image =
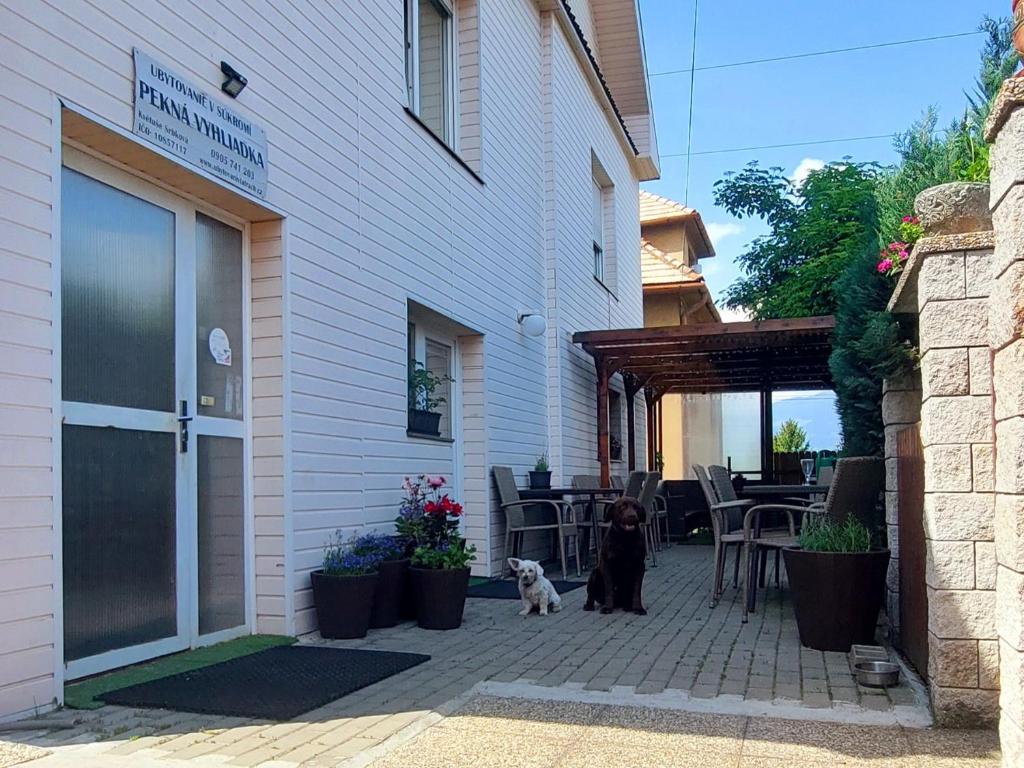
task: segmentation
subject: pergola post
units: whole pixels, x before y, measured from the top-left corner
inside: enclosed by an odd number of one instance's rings
[[[647,407],[647,464],[646,471],[656,471],[656,462],[660,439],[659,429],[660,415],[660,402],[664,392],[653,386],[645,386],[645,396]]]
[[[611,483],[610,468],[609,402],[609,384],[610,374],[607,362],[603,357],[597,356],[595,360],[597,375],[596,393],[597,397],[597,422],[598,459],[600,466],[601,485],[609,488]]]
[[[768,483],[774,482],[774,439],[773,416],[773,391],[771,385],[764,385],[761,391],[761,458],[762,480]]]
[[[642,387],[641,383],[636,376],[626,373],[623,377],[626,397],[627,430],[628,472],[636,471],[636,445],[635,422],[635,396]]]

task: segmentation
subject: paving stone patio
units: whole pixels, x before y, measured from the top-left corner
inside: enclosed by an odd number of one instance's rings
[[[580,706],[601,708],[624,704],[647,705],[668,711],[683,709],[723,717],[777,716],[890,726],[927,724],[927,713],[921,694],[905,683],[887,693],[856,686],[844,655],[802,650],[785,590],[768,589],[748,625],[741,624],[738,595],[730,588],[717,608],[708,608],[711,551],[709,547],[675,546],[659,555],[659,567],[649,570],[645,588],[646,617],[618,612],[611,616],[581,611],[584,589],[565,594],[562,612],[546,617],[519,617],[517,601],[473,599],[468,602],[463,627],[453,632],[427,632],[410,624],[372,632],[365,640],[336,642],[339,646],[388,649],[431,654],[431,661],[285,723],[107,706],[91,712],[62,712],[47,716],[71,726],[60,730],[0,734],[0,739],[50,750],[51,755],[28,763],[34,767],[73,765],[140,765],[185,759],[208,764],[276,768],[365,765],[399,734],[402,738],[439,722],[463,698],[476,692],[573,700]]]

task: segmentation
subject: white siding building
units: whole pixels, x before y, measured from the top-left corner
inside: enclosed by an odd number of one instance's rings
[[[227,0],[215,4],[189,0],[0,0],[0,395],[0,720],[60,703],[64,681],[169,652],[253,632],[301,634],[316,628],[308,576],[333,530],[391,525],[406,474],[444,473],[466,508],[466,534],[479,547],[476,574],[498,573],[505,524],[492,499],[490,466],[511,465],[521,479],[540,453],[549,452],[556,483],[597,468],[593,361],[569,341],[575,330],[643,326],[637,184],[659,174],[637,6],[630,0]],[[414,361],[449,377],[438,437],[410,431],[408,372]],[[546,335],[530,338],[518,322],[525,313],[545,316]],[[235,99],[220,90],[234,70],[248,83]]]

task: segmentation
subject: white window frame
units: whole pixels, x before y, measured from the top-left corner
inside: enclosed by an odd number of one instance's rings
[[[458,59],[457,52],[458,29],[454,3],[450,0],[429,0],[440,13],[448,15],[443,44],[445,69],[444,75],[445,97],[446,102],[444,106],[445,129],[437,136],[452,148],[457,147],[457,80],[456,75]],[[410,111],[422,120],[420,106],[419,4],[421,0],[405,0],[405,47],[407,106]],[[434,133],[434,128],[428,125],[429,129]]]
[[[450,379],[446,401],[448,434],[442,433],[440,439],[454,442],[457,430],[456,422],[457,406],[457,379],[455,372],[458,366],[457,361],[458,348],[456,339],[434,330],[429,325],[416,320],[409,320],[408,327],[413,336],[407,340],[408,350],[408,364],[412,366],[426,366],[428,342],[448,349],[448,375]],[[413,408],[412,393],[408,392],[408,409]]]
[[[592,178],[592,204],[594,221],[592,222],[593,236],[593,273],[595,278],[604,283],[605,279],[605,196],[607,191],[595,174]]]

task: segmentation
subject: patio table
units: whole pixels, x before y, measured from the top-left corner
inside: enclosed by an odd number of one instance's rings
[[[738,492],[740,496],[768,497],[783,496],[793,496],[813,494],[824,494],[828,492],[829,486],[816,484],[810,485],[797,484],[777,485],[757,485],[749,484],[743,486],[742,492]]]
[[[752,498],[759,503],[785,503],[786,498],[791,497],[828,494],[829,486],[814,484],[810,485],[800,484],[774,484],[770,485],[745,485],[739,494],[743,497]],[[765,538],[761,536],[761,526],[760,521],[754,532],[755,542],[760,546],[774,549],[777,553],[784,547],[797,545],[798,537]],[[757,579],[757,585],[764,586],[765,576],[763,564],[759,574],[755,564],[756,558],[750,558],[747,577]],[[756,588],[749,589],[748,610],[753,611],[756,606]],[[796,514],[798,531],[802,524],[802,515]],[[776,569],[780,566],[776,557]],[[778,514],[770,516],[775,518]]]
[[[560,500],[566,496],[581,496],[589,498],[589,508],[591,512],[591,527],[595,547],[599,539],[598,521],[596,513],[598,497],[617,497],[622,495],[623,489],[605,488],[554,487],[547,489],[519,489],[520,498],[524,500],[535,499],[545,499]],[[585,545],[586,556],[589,565],[589,556],[590,542],[586,540]]]

